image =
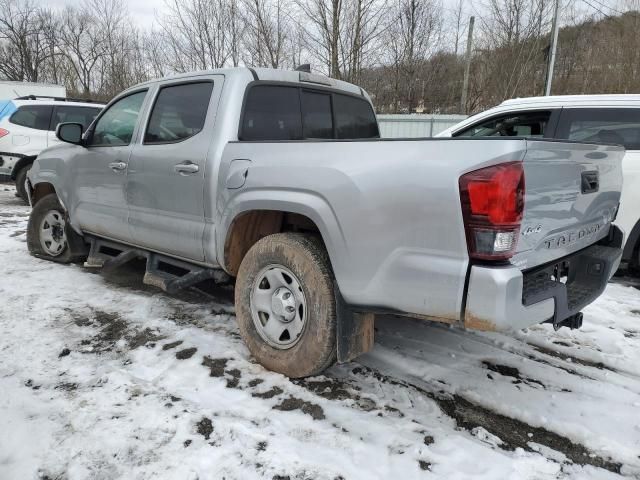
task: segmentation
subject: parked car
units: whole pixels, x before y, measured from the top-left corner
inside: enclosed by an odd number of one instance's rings
[[[626,234],[623,261],[636,271],[640,270],[640,95],[576,95],[523,98],[508,100],[496,107],[475,115],[440,133],[439,137],[515,136],[619,144],[625,146],[626,152],[622,164],[624,183],[620,209],[616,221]]]
[[[27,198],[24,186],[26,174],[37,155],[46,148],[59,143],[55,135],[55,129],[58,123],[67,122],[76,122],[82,124],[85,130],[100,111],[104,105],[85,101],[62,98],[26,96],[0,102],[0,175],[8,176],[16,182],[17,194],[26,202]]]
[[[622,233],[611,224],[620,203],[622,146],[525,139],[473,139],[381,140],[369,96],[358,86],[306,72],[240,68],[181,75],[136,85],[116,97],[85,132],[81,123],[58,124],[56,135],[67,143],[45,150],[34,163],[28,177],[28,193],[33,207],[28,224],[28,248],[34,256],[63,263],[86,259],[86,267],[114,268],[136,257],[146,258],[145,282],[170,292],[220,274],[235,277],[236,316],[242,337],[255,358],[266,367],[295,378],[317,374],[336,361],[345,362],[372,347],[374,314],[386,311],[481,330],[516,330],[549,320],[556,328],[581,326],[581,309],[601,293],[620,260]]]

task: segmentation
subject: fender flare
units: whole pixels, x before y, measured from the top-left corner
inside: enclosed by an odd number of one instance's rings
[[[327,200],[315,193],[303,191],[288,191],[260,190],[243,191],[230,200],[216,223],[216,253],[218,265],[225,267],[224,248],[231,225],[234,219],[243,213],[254,210],[272,210],[299,214],[308,217],[317,226],[328,253],[338,285],[340,285],[340,269],[348,256],[348,249],[343,230],[334,211]]]

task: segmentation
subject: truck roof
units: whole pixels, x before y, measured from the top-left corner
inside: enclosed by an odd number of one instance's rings
[[[530,97],[510,99],[502,102],[499,106],[504,107],[533,106],[538,107],[577,106],[640,106],[640,95],[636,94],[598,94],[596,95],[565,95]]]
[[[177,74],[155,79],[135,85],[132,89],[145,85],[149,85],[170,79],[190,78],[204,75],[221,74],[232,79],[239,78],[267,81],[300,83],[311,85],[322,85],[354,94],[363,95],[367,96],[363,89],[353,84],[343,81],[331,78],[318,73],[310,73],[301,71],[265,68],[235,67],[231,68],[226,68],[206,70]]]

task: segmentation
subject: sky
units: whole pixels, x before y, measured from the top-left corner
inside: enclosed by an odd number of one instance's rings
[[[165,0],[123,0],[128,6],[129,11],[135,22],[139,26],[143,28],[151,28],[154,24],[158,13],[166,12]],[[571,3],[587,13],[592,13],[596,14],[601,13],[612,15],[616,15],[616,9],[610,6],[612,3],[617,5],[618,1],[604,0],[561,0],[561,5],[566,6]],[[484,9],[483,5],[487,0],[467,0],[464,9],[468,15],[481,15]],[[48,6],[54,8],[62,8],[66,5],[77,5],[81,4],[83,0],[48,0]],[[452,10],[457,6],[458,0],[441,0],[443,8]]]

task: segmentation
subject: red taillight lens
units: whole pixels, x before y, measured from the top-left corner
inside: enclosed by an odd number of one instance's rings
[[[504,260],[510,258],[515,251],[524,208],[525,183],[522,162],[512,162],[480,169],[463,175],[459,181],[462,208],[469,253],[472,258],[484,260]]]
[[[9,134],[10,132],[8,130],[1,128],[0,129],[0,138],[1,138]]]

